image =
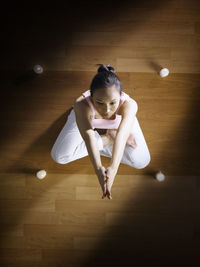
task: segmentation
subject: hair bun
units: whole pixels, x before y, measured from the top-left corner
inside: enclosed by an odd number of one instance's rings
[[[106,65],[102,64],[97,64],[101,66],[99,67],[97,72],[99,73],[102,72],[109,72],[109,71],[114,73],[115,71],[115,70],[110,64]]]

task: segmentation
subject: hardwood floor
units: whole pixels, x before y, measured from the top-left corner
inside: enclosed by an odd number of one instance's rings
[[[114,266],[114,262],[118,266],[125,264],[163,263],[163,266],[178,266],[184,262],[193,266],[193,261],[198,259],[199,247],[199,176],[169,176],[163,184],[158,182],[149,175],[117,175],[113,189],[113,200],[101,200],[101,194],[96,177],[90,174],[67,174],[49,173],[45,179],[41,181],[37,179],[32,175],[17,174],[7,174],[1,175],[1,187],[3,194],[1,194],[1,259],[8,266],[47,266],[97,266],[102,264]]]
[[[171,0],[163,3],[156,0],[144,1],[124,1],[120,3],[87,0],[79,4],[69,1],[67,6],[42,6],[32,5],[20,7],[16,5],[3,7],[2,12],[1,75],[1,94],[0,117],[1,123],[0,152],[0,266],[25,267],[123,266],[199,266],[200,236],[200,167],[200,128],[199,124],[200,104],[199,76],[200,70],[199,51],[200,18],[199,14],[200,8],[198,1],[181,0]],[[138,107],[137,116],[151,154],[151,162],[146,168],[137,170],[121,163],[112,188],[112,200],[102,198],[101,188],[88,156],[64,165],[55,163],[50,155],[51,148],[64,125],[75,99],[88,89],[92,79],[96,72],[98,63],[113,65],[122,83],[124,91],[137,101]],[[41,64],[44,68],[44,73],[40,75],[33,74],[32,67],[36,64]],[[161,67],[169,68],[170,72],[169,77],[161,78],[158,73]],[[164,182],[158,182],[155,178],[155,173],[160,170],[167,176]],[[47,170],[47,176],[42,180],[36,179],[36,172],[41,169]],[[109,164],[110,158],[102,157],[102,161],[105,166]]]

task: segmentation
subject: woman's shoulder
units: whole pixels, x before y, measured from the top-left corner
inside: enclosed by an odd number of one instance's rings
[[[128,94],[123,91],[122,90],[122,94],[121,99],[125,101],[123,102],[127,102],[125,103],[130,102],[137,104],[137,102]]]
[[[82,95],[80,96],[76,99],[74,103],[74,107],[76,108],[77,112],[78,112],[85,114],[88,118],[91,114],[91,110],[87,102],[86,98]]]
[[[88,90],[83,93],[82,94],[82,95],[78,97],[75,101],[75,103],[78,102],[85,102],[85,103],[87,102],[82,100],[85,100],[86,97],[90,95],[90,90]]]
[[[138,106],[136,101],[126,93],[123,90],[121,98],[123,101],[122,105],[120,107],[118,114],[120,114],[121,115],[123,111],[127,110],[126,109],[128,110],[132,108],[134,108],[135,112],[136,113],[138,109]]]

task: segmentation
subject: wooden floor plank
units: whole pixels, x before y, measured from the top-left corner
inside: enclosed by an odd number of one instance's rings
[[[199,267],[200,235],[200,170],[199,166],[200,158],[199,126],[200,102],[199,78],[200,68],[199,59],[200,7],[198,0],[172,0],[162,3],[156,0],[115,2],[111,0],[106,2],[85,0],[78,5],[72,1],[67,1],[67,6],[57,3],[52,6],[50,2],[44,8],[30,3],[26,6],[5,4],[1,13],[1,82],[0,119],[1,123],[0,154],[0,267],[94,267],[111,266]],[[57,163],[51,158],[50,151],[58,135],[66,122],[75,99],[88,89],[100,63],[113,65],[122,83],[122,89],[138,103],[137,117],[149,148],[151,156],[151,163],[145,169],[136,169],[121,163],[112,188],[112,200],[102,198],[102,191],[98,180],[88,156],[63,165]],[[37,75],[31,70],[35,64],[40,64],[44,69],[43,75]],[[169,76],[161,79],[159,72],[164,66],[170,70]],[[47,173],[46,177],[40,181],[35,174],[41,169],[45,169]],[[158,182],[155,177],[157,171],[162,171],[165,176],[164,182]],[[109,166],[110,158],[102,157],[102,166]]]

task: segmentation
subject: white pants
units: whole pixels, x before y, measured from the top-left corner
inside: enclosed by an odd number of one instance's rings
[[[86,145],[80,133],[77,125],[76,120],[74,109],[72,109],[63,128],[57,138],[55,142],[51,151],[51,155],[54,161],[60,164],[66,164],[73,161],[83,157],[88,156],[88,153]],[[124,153],[120,163],[122,163],[138,169],[144,168],[149,164],[150,160],[150,154],[148,148],[138,121],[136,117],[135,118],[134,127],[133,125],[132,133],[135,139],[137,146],[135,149],[128,145],[125,146]],[[97,139],[98,147],[101,155],[107,157],[112,157],[112,152],[113,146],[112,144],[105,147],[103,147],[102,139],[99,133],[95,129],[95,135]]]

